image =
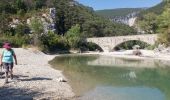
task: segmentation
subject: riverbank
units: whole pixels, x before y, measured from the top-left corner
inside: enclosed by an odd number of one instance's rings
[[[156,52],[153,50],[145,50],[141,49],[140,51],[142,54],[140,56],[136,55],[133,54],[133,50],[125,50],[121,51],[107,52],[99,52],[91,51],[83,53],[75,53],[73,54],[80,55],[100,55],[109,56],[122,58],[135,59],[154,59],[163,60],[170,61],[170,53],[160,52]]]
[[[156,52],[152,50],[140,50],[142,54],[142,55],[139,56],[133,55],[133,50],[124,50],[126,51],[122,51],[108,52],[100,53],[98,54],[108,56],[119,57],[123,58],[136,59],[155,59],[162,60],[166,60],[170,61],[170,54],[166,53]]]
[[[65,79],[65,77],[63,76],[61,71],[51,68],[49,64],[48,65],[48,61],[52,60],[55,56],[56,55],[47,55],[39,51],[32,49],[28,49],[16,48],[14,50],[17,56],[18,60],[18,65],[15,65],[14,68],[14,79],[12,80],[9,79],[9,83],[4,85],[4,78],[0,78],[0,99],[3,100],[29,100],[36,99],[41,100],[39,99],[48,100],[56,100],[65,98],[65,99],[73,97],[74,95],[71,88],[67,82],[59,82],[59,79]],[[2,49],[0,49],[0,52],[2,52]]]

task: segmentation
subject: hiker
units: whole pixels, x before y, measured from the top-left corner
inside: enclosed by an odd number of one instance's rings
[[[11,47],[10,43],[4,43],[3,47],[4,49],[0,58],[0,64],[4,66],[3,67],[5,71],[5,83],[8,83],[8,74],[10,71],[10,78],[13,79],[13,63],[14,65],[13,57],[15,61],[16,66],[17,64],[17,59],[14,51]]]

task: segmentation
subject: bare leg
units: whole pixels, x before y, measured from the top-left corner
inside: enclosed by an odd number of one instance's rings
[[[13,79],[13,71],[14,70],[10,69],[10,78]]]
[[[8,83],[8,72],[5,72],[5,83]]]

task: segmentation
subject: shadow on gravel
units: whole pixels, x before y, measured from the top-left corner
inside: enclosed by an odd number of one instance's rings
[[[15,78],[20,78],[21,77],[26,78],[24,77],[28,77],[30,76],[18,75],[14,75]]]
[[[29,77],[30,76],[18,75],[14,75],[13,78],[18,79],[22,77],[23,78]],[[5,75],[1,75],[3,76],[0,76],[0,79],[4,79],[5,77]],[[7,77],[10,78],[10,75]]]
[[[0,100],[33,100],[33,97],[36,95],[40,95],[40,93],[35,91],[25,90],[18,88],[14,88],[4,87],[0,87]]]
[[[25,81],[33,81],[46,80],[53,80],[51,78],[47,78],[39,77],[34,77],[36,78],[24,79],[20,79],[18,80]]]

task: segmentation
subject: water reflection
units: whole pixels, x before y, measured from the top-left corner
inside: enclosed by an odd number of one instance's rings
[[[129,98],[133,98],[133,95],[128,91],[132,91],[136,90],[137,91],[132,93],[138,93],[138,95],[132,99],[128,99],[131,100],[170,100],[170,67],[168,67],[168,62],[164,62],[157,60],[146,60],[148,61],[142,60],[134,60],[115,58],[111,57],[97,56],[64,56],[60,57],[56,57],[53,61],[49,62],[57,69],[62,70],[64,74],[67,78],[75,93],[83,97],[80,99],[88,98],[97,98],[95,99],[88,99],[91,100],[100,100],[94,95],[102,90],[101,94],[100,95],[106,96],[109,98],[104,100],[114,100],[113,94],[114,94],[117,95],[114,91],[121,91],[119,92],[121,93],[116,96],[121,97],[123,96],[121,94],[126,94]],[[110,91],[111,89],[113,93],[112,95],[109,95],[108,91]],[[120,98],[115,100],[129,100],[127,99]],[[140,96],[141,91],[144,91],[143,96]],[[136,98],[140,98],[141,99],[136,99]],[[147,93],[148,95],[144,94]],[[107,67],[110,66],[112,67]],[[140,88],[143,87],[145,88]],[[144,98],[147,97],[149,98]],[[154,98],[156,97],[157,99]]]
[[[165,100],[165,97],[163,93],[162,95],[162,92],[157,89],[153,88],[141,87],[96,87],[95,89],[85,94],[81,99],[82,100]]]
[[[104,56],[100,56],[95,60],[86,62],[88,63],[88,65],[103,66],[108,66],[112,67],[112,66],[116,67],[114,66],[119,67],[139,67],[137,68],[142,67],[146,67],[146,68],[148,67],[150,68],[161,67],[159,66],[163,67],[168,66],[170,63],[169,61],[165,61],[157,60],[150,59],[146,60],[147,59],[142,59],[138,60],[140,59],[126,58],[120,58],[110,57]]]

